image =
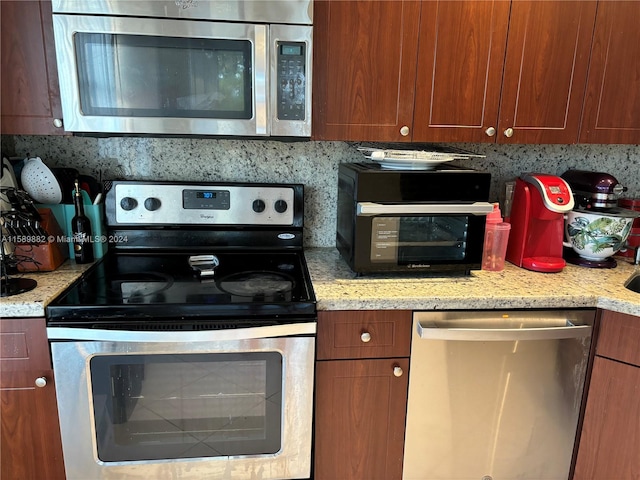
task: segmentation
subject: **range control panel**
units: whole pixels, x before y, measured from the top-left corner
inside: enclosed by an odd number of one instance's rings
[[[147,182],[125,182],[115,182],[107,195],[107,210],[116,214],[108,215],[110,225],[266,225],[291,226],[294,222],[294,212],[295,190],[293,186],[276,185],[192,184],[159,183]]]

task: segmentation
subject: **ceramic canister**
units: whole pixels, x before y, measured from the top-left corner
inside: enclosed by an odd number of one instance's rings
[[[565,215],[565,232],[567,241],[565,245],[572,248],[581,257],[591,260],[602,260],[616,254],[624,245],[631,231],[632,223],[639,213],[630,210],[620,209],[611,209],[606,212],[596,212],[577,209],[569,212]]]

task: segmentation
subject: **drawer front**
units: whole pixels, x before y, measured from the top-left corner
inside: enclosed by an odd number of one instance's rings
[[[3,375],[3,386],[11,373],[20,372],[47,371],[52,369],[46,332],[45,318],[27,318],[23,319],[0,319],[0,370]]]
[[[596,350],[596,354],[602,356],[634,365],[640,367],[640,317],[631,315],[608,311],[603,311],[600,327]]]
[[[338,359],[409,357],[410,346],[412,311],[331,311],[318,313],[317,354],[317,360]]]

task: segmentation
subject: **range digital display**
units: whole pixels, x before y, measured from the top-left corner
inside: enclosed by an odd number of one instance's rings
[[[196,194],[196,198],[203,199],[212,199],[216,198],[217,192],[213,191],[197,191]]]
[[[230,210],[230,192],[227,190],[197,190],[185,189],[183,192],[183,208],[186,209],[222,210]]]

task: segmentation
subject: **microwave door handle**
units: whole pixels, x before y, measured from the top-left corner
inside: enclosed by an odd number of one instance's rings
[[[255,125],[256,135],[266,135],[270,134],[268,127],[268,91],[269,87],[267,79],[269,73],[268,42],[268,27],[264,25],[253,25],[255,39],[253,47],[254,49],[254,73],[253,77],[254,81],[255,115]]]
[[[371,202],[358,202],[356,212],[358,216],[395,215],[441,214],[459,214],[486,215],[492,211],[493,205],[487,202],[476,202],[469,204],[382,204]]]

